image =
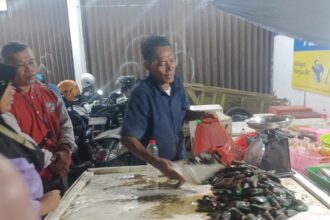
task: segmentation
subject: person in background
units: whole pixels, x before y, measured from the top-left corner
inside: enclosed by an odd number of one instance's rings
[[[165,37],[157,36],[149,36],[141,45],[141,50],[144,61],[144,67],[148,70],[149,74],[146,78],[138,82],[131,92],[131,96],[128,102],[121,133],[121,143],[140,159],[151,164],[162,172],[164,175],[174,179],[183,180],[183,177],[173,169],[171,161],[185,159],[186,155],[183,136],[182,128],[184,120],[194,120],[213,116],[204,112],[189,111],[189,106],[181,78],[175,73],[176,65],[175,55],[170,43]],[[151,139],[156,139],[159,152],[159,157],[153,155],[146,150],[147,143]]]
[[[37,144],[53,153],[52,163],[45,169],[40,172],[41,177],[43,181],[45,192],[60,188],[62,195],[66,189],[66,178],[68,173],[71,160],[71,156],[72,148],[76,146],[74,141],[74,137],[72,124],[66,109],[56,95],[48,88],[36,83],[35,75],[38,72],[36,62],[32,50],[27,44],[19,42],[10,42],[3,47],[1,53],[3,59],[5,63],[12,65],[16,67],[16,76],[13,83],[17,90],[14,96],[14,101],[10,112],[16,122],[19,126],[22,132],[29,135]]]
[[[38,73],[36,75],[36,79],[37,83],[41,84],[42,85],[46,86],[57,95],[58,98],[65,104],[64,100],[63,99],[61,94],[56,85],[53,84],[48,81],[48,72],[49,72],[46,67],[42,64],[41,63],[38,67]]]
[[[0,155],[0,217],[1,220],[8,220],[6,219],[15,220],[37,220],[38,216],[35,212],[33,208],[33,204],[30,195],[24,182],[21,176],[9,162],[7,159]]]
[[[34,208],[38,214],[38,215],[43,216],[52,211],[59,205],[60,197],[60,190],[55,190],[51,191],[43,195],[43,187],[41,179],[37,171],[40,171],[43,167],[48,165],[44,159],[45,156],[43,152],[35,145],[17,134],[14,129],[4,121],[1,114],[0,119],[0,153],[9,159],[10,162],[13,166],[21,175],[32,197]],[[13,86],[12,88],[11,82],[15,77],[16,71],[15,67],[2,64],[0,64],[0,113],[3,114],[9,111],[14,98],[15,90]],[[2,184],[0,189],[4,191]]]
[[[100,95],[96,92],[95,87],[95,78],[92,74],[88,73],[83,73],[81,76],[81,89],[82,87],[81,96],[81,102],[84,102],[90,104],[94,102],[95,101],[100,99]]]
[[[63,100],[64,100],[65,104],[68,108],[73,106],[71,105],[75,104],[75,102],[80,94],[80,90],[78,84],[73,80],[64,80],[60,82],[59,82],[57,86],[57,88],[61,95]]]

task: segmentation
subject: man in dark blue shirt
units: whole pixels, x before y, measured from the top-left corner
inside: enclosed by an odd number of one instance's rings
[[[189,106],[181,78],[175,74],[176,64],[175,55],[168,40],[164,37],[156,36],[150,36],[141,45],[141,50],[144,60],[144,66],[149,72],[149,76],[140,82],[133,88],[124,119],[122,130],[122,143],[136,156],[144,161],[153,165],[168,177],[182,180],[183,178],[172,167],[171,161],[185,159],[185,150],[183,142],[182,127],[184,120],[191,120],[208,117],[209,114],[202,112],[189,111]],[[159,152],[159,158],[148,152],[145,147],[150,139],[156,139]]]

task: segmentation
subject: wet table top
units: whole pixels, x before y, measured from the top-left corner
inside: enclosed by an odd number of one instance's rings
[[[192,185],[185,183],[179,189],[174,189],[165,184],[165,178],[161,179],[158,188],[147,183],[144,175],[145,171],[145,166],[138,167],[125,167],[94,169],[92,172],[85,172],[83,176],[70,188],[62,200],[60,206],[55,212],[50,214],[46,219],[51,220],[59,219],[64,220],[99,220],[110,219],[114,220],[118,219],[123,220],[139,219],[143,220],[154,219],[198,220],[207,219],[206,213],[199,213],[195,212],[197,199],[210,193],[210,185]],[[296,197],[302,200],[307,204],[309,208],[308,212],[302,212],[289,219],[319,219],[329,219],[330,214],[330,210],[321,203],[294,180],[290,178],[286,178],[282,180],[284,186],[296,192]]]

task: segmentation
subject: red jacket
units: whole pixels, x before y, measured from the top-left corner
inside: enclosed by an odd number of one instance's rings
[[[37,84],[33,84],[29,92],[18,91],[14,96],[14,102],[10,111],[15,117],[19,126],[20,126],[22,132],[28,134],[36,143],[41,144],[42,147],[54,153],[59,150],[58,146],[61,138],[61,127],[62,125],[61,120],[62,108],[61,103],[53,92],[46,87]],[[54,178],[54,175],[47,169],[43,169],[40,174],[44,181],[48,181]],[[52,137],[45,138],[50,131]],[[71,129],[73,128],[70,120]],[[67,144],[71,145],[70,140]],[[73,131],[72,133],[72,139],[73,137]]]

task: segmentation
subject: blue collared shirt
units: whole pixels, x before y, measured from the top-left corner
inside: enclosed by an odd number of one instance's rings
[[[173,83],[171,83],[171,92],[170,96],[164,92],[154,79],[150,76],[142,80],[132,89],[131,94],[125,114],[123,126],[121,131],[123,136],[132,136],[138,139],[146,146],[150,139],[156,139],[159,151],[159,156],[171,160],[183,159],[185,156],[185,150],[183,144],[182,126],[186,112],[189,106],[181,78],[176,74]]]

